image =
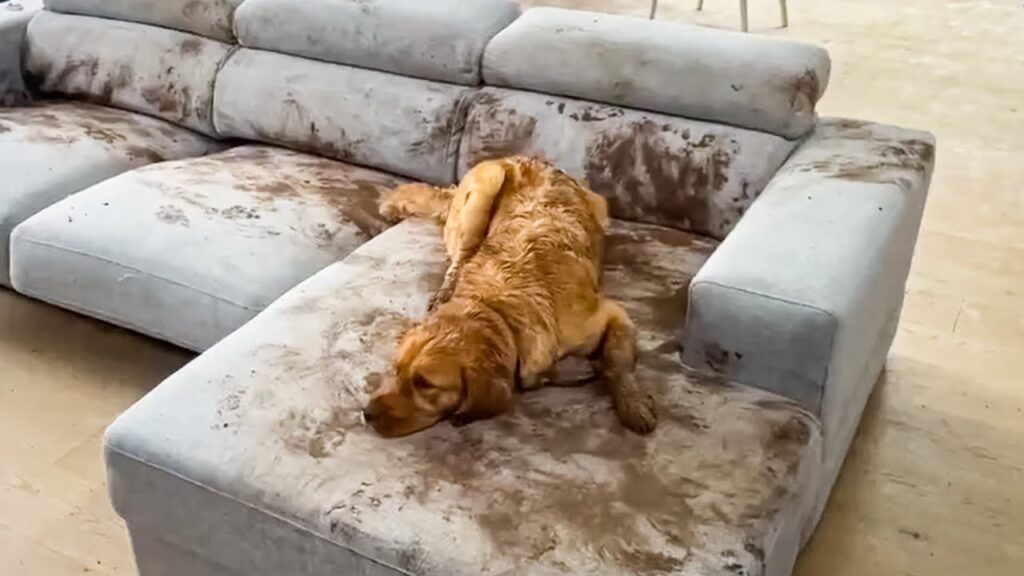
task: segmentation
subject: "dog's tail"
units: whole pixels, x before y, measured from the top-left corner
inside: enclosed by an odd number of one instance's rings
[[[432,219],[441,224],[445,223],[456,188],[441,188],[419,183],[399,186],[387,194],[380,203],[380,214],[393,223],[411,217],[427,218]]]

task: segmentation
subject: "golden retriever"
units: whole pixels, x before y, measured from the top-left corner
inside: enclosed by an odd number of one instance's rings
[[[384,380],[362,413],[366,422],[384,437],[397,437],[420,431],[448,417],[457,426],[502,413],[510,407],[514,389],[532,390],[547,384],[562,384],[554,373],[557,361],[569,355],[595,359],[610,391],[613,405],[622,424],[637,433],[651,433],[657,422],[653,399],[634,377],[636,361],[636,329],[623,307],[601,295],[600,285],[604,240],[609,218],[605,199],[542,160],[515,157],[480,163],[467,174],[458,187],[443,189],[417,183],[394,189],[381,203],[381,214],[392,221],[407,217],[430,217],[444,224],[444,238],[451,263],[439,292],[435,295],[428,318],[405,334],[400,343],[394,375]]]

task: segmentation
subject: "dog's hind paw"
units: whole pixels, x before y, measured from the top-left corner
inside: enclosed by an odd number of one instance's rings
[[[650,395],[643,394],[620,400],[615,406],[618,417],[623,426],[639,434],[644,435],[651,433],[656,429],[658,421],[654,399]]]

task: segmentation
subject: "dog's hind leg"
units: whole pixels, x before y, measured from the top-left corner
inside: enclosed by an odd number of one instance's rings
[[[599,361],[601,372],[607,383],[618,418],[624,426],[640,434],[652,433],[658,422],[653,398],[646,389],[635,377],[637,358],[637,336],[635,326],[622,306],[608,299],[602,299],[596,315],[586,323],[594,330],[587,339],[591,349],[583,350]]]

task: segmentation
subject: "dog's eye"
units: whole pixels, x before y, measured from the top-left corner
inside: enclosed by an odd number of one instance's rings
[[[421,376],[417,375],[414,378],[412,383],[414,388],[419,391],[425,391],[431,389],[432,387],[431,383],[426,379]]]

